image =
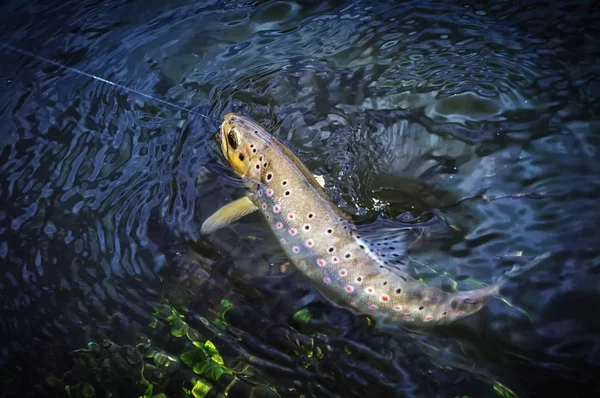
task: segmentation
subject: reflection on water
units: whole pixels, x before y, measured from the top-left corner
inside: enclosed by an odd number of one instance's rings
[[[1,48],[0,149],[1,362],[4,389],[9,396],[52,395],[75,383],[92,383],[89,361],[108,361],[110,370],[126,359],[130,372],[127,393],[112,378],[113,394],[144,394],[142,376],[156,384],[155,390],[184,394],[180,384],[201,375],[215,392],[224,392],[234,376],[240,396],[251,394],[290,396],[495,396],[513,391],[519,396],[580,395],[599,384],[592,378],[599,365],[598,274],[600,257],[596,242],[598,179],[598,54],[593,36],[591,4],[406,2],[194,2],[184,0],[173,2],[6,2],[2,7],[1,41],[176,104],[190,113],[5,48]],[[241,186],[221,160],[211,136],[228,111],[242,112],[271,127],[316,174],[324,175],[329,193],[343,209],[362,222],[401,221],[433,210],[438,216],[409,254],[418,273],[431,283],[469,289],[479,282],[489,283],[509,269],[547,250],[554,254],[543,265],[507,286],[503,293],[513,307],[498,300],[476,316],[451,326],[425,333],[376,329],[362,316],[331,306],[293,272],[280,273],[284,257],[256,214],[209,237],[199,237],[199,225],[210,213],[242,193]],[[221,381],[205,369],[196,375],[182,362],[172,371],[166,358],[178,358],[195,341],[206,355],[212,342],[231,371]],[[179,307],[187,325],[203,338],[180,340],[171,321],[157,315],[157,304]],[[105,341],[100,350],[72,352]],[[135,367],[144,362],[147,374]]]

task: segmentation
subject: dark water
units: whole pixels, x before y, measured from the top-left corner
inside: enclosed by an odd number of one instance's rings
[[[191,346],[174,332],[173,319],[157,314],[157,305],[172,305],[185,315],[184,322],[214,344],[233,373],[222,379],[202,374],[213,386],[208,396],[348,396],[489,397],[592,396],[600,391],[600,250],[598,244],[600,65],[598,18],[589,2],[346,2],[122,1],[5,2],[0,9],[0,41],[195,111],[188,112],[5,48],[0,48],[0,204],[0,330],[3,396],[62,396],[86,396],[93,387],[97,396],[141,396],[150,382],[156,392],[179,397],[196,376],[177,357]],[[510,283],[503,292],[514,308],[497,299],[475,316],[451,326],[422,333],[374,328],[365,317],[331,306],[294,272],[280,273],[283,255],[256,214],[208,238],[197,234],[204,217],[242,192],[210,138],[228,111],[242,112],[269,126],[315,173],[324,175],[332,198],[361,222],[398,222],[400,216],[438,213],[424,238],[409,253],[420,275],[432,284],[445,285],[456,279],[459,289],[472,289],[474,280],[489,284],[515,264],[522,264],[548,250],[553,255],[536,269]]]

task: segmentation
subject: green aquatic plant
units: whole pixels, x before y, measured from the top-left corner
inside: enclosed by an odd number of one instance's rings
[[[307,309],[303,309],[298,311],[293,315],[293,319],[296,321],[300,323],[309,323],[313,316],[309,310]]]
[[[504,398],[518,398],[518,397],[511,389],[499,382],[496,382],[493,387],[494,391],[498,394],[499,397]]]
[[[151,383],[147,388],[144,394],[138,398],[166,398],[166,396],[164,393],[160,393],[155,395],[153,393],[153,389],[154,387]]]
[[[225,374],[232,374],[233,372],[227,367],[225,365],[221,356],[215,346],[211,341],[206,341],[203,346],[196,344],[194,349],[186,352],[180,355],[181,361],[187,366],[193,370],[196,374],[207,377],[210,379],[217,381]]]
[[[221,311],[211,311],[217,315],[217,318],[213,320],[213,323],[223,330],[227,329],[228,323],[225,318],[225,314],[230,310],[233,308],[233,304],[228,300],[227,299],[223,299],[220,303],[221,307]]]

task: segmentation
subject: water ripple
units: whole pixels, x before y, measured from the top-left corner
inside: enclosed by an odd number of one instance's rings
[[[306,396],[399,394],[410,396],[495,396],[499,381],[525,396],[551,392],[578,395],[584,383],[593,384],[599,349],[596,306],[600,257],[596,249],[598,175],[598,67],[592,1],[574,4],[500,1],[489,3],[358,1],[293,2],[192,2],[180,0],[166,6],[160,2],[64,2],[59,5],[10,1],[2,5],[2,41],[178,105],[178,109],[1,48],[0,113],[0,242],[2,307],[0,364],[13,365],[4,380],[21,376],[20,395],[45,395],[41,381],[52,367],[60,374],[68,369],[65,353],[106,338],[130,345],[148,331],[153,305],[166,296],[192,308],[197,319],[207,316],[227,296],[233,304],[220,349],[255,359],[261,378],[284,396],[294,390]],[[418,272],[440,285],[454,277],[459,288],[472,288],[473,279],[487,283],[544,250],[554,254],[543,266],[511,282],[502,293],[519,309],[495,301],[476,317],[446,329],[418,335],[399,330],[374,330],[360,317],[330,306],[297,275],[279,275],[282,254],[257,215],[250,216],[207,239],[197,233],[204,217],[243,192],[210,139],[223,115],[230,110],[246,113],[274,130],[314,172],[324,175],[334,201],[363,222],[395,221],[435,210],[438,216],[411,254]],[[297,322],[291,315],[307,307],[313,316],[308,323]],[[203,259],[188,264],[182,254],[193,249]],[[41,354],[39,370],[22,375]]]

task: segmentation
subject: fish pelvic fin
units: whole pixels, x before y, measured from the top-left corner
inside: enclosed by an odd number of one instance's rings
[[[241,218],[246,215],[250,214],[258,209],[248,196],[245,196],[230,203],[222,207],[204,221],[201,227],[201,235],[209,234],[222,228]]]

